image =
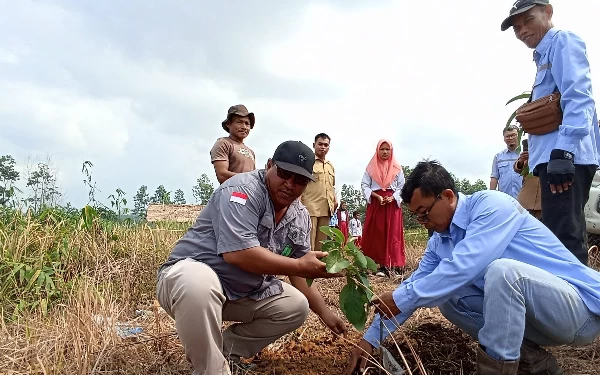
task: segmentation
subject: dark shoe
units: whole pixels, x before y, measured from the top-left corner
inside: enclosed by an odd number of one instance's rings
[[[555,357],[537,344],[528,340],[524,340],[521,349],[521,354],[518,375],[563,375],[564,372],[557,362]]]
[[[477,375],[516,375],[519,365],[519,360],[511,361],[504,361],[496,360],[491,357],[485,353],[483,349],[479,346],[477,353],[477,361],[476,365],[477,369]]]

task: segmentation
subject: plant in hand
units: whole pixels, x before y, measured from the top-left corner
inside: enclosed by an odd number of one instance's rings
[[[346,242],[344,236],[340,229],[324,226],[319,229],[329,237],[323,241],[321,251],[329,253],[328,255],[320,260],[326,263],[326,268],[329,273],[333,273],[344,272],[346,277],[346,284],[340,292],[339,300],[340,308],[348,320],[356,329],[360,331],[364,330],[367,319],[369,304],[373,294],[370,287],[369,281],[367,276],[369,271],[377,271],[377,264],[370,258],[364,255],[360,249],[354,243],[355,238],[351,237]],[[309,286],[313,283],[310,279],[307,282]]]

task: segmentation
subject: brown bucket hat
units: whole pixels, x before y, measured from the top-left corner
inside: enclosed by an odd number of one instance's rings
[[[255,122],[255,118],[254,113],[248,111],[244,105],[240,104],[236,105],[230,107],[228,111],[227,118],[222,122],[222,126],[225,131],[230,132],[226,124],[230,119],[232,115],[245,116],[249,117],[250,124],[250,128],[253,129]]]

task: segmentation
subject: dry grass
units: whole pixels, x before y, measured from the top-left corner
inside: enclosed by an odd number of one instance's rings
[[[28,264],[35,270],[55,261],[60,262],[59,272],[53,276],[63,292],[46,315],[38,303],[19,310],[17,300],[33,301],[36,296],[47,298],[47,293],[27,290],[17,283],[6,286],[6,281],[1,279],[0,312],[0,374],[190,374],[191,370],[176,335],[172,319],[154,304],[154,288],[157,267],[167,256],[172,246],[182,234],[181,230],[156,230],[147,226],[81,229],[59,220],[43,223],[27,220],[16,223],[0,226],[0,260]],[[351,328],[345,338],[335,338],[323,328],[317,317],[311,313],[307,323],[295,332],[285,336],[263,351],[256,360],[260,366],[256,374],[340,374],[353,344],[361,335]],[[415,358],[407,345],[412,345],[429,374],[444,373],[468,373],[473,359],[471,353],[474,344],[446,322],[436,309],[421,309],[395,336],[414,374],[419,374]],[[561,348],[556,351],[560,361],[568,368],[578,371],[573,373],[600,374],[598,362],[600,343],[584,348]],[[407,247],[408,272],[390,279],[370,278],[375,293],[393,289],[419,261],[423,246],[416,241]],[[331,308],[337,309],[342,280],[329,280],[318,285]],[[129,338],[118,337],[115,326],[119,321],[144,329],[141,335]],[[428,345],[421,339],[439,332],[435,345]],[[47,259],[47,254],[59,251],[58,260]],[[136,314],[136,310],[143,310],[142,314]]]

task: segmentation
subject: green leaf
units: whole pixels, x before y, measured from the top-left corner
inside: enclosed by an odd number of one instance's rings
[[[509,100],[505,105],[507,105],[517,100],[524,99],[529,99],[531,93],[527,91],[524,92],[514,97]]]
[[[306,279],[307,284],[309,288],[312,286],[314,280],[312,279]]]
[[[377,270],[377,265],[370,257],[366,256],[365,256],[367,263],[367,269],[372,270],[370,271],[376,272]]]
[[[354,281],[350,279],[346,285],[345,285],[340,294],[340,308],[348,320],[356,329],[360,331],[364,330],[367,319],[367,313],[364,305],[369,302],[368,301],[366,293],[356,285]]]
[[[39,269],[34,272],[34,275],[29,278],[29,282],[26,287],[25,290],[29,290],[31,288],[38,278],[42,271],[42,270]]]
[[[332,227],[326,226],[322,226],[321,228],[320,226],[320,231],[324,233],[329,237],[334,240],[340,245],[344,243],[345,238],[343,234],[339,229]]]
[[[86,229],[91,230],[93,226],[93,223],[94,219],[97,215],[97,214],[96,210],[92,207],[88,205],[86,205],[82,210],[81,216],[85,225]]]
[[[336,249],[329,252],[325,258],[326,268],[329,273],[337,273],[351,265],[351,262],[343,257],[340,251]]]
[[[362,289],[366,295],[368,301],[371,301],[373,295],[369,281],[369,280],[366,275],[362,274],[358,274],[358,277],[360,281],[360,284],[357,283],[358,287]]]
[[[367,260],[365,256],[361,251],[357,249],[353,254],[355,260],[355,264],[360,268],[362,269],[366,269],[368,265],[367,262]]]
[[[326,252],[332,251],[331,250],[339,247],[339,246],[335,241],[329,240],[325,240],[321,241],[322,244],[321,251]]]
[[[337,262],[330,268],[328,270],[329,273],[337,273],[347,268],[351,265],[350,261],[344,258],[342,258]]]
[[[341,259],[342,259],[342,254],[341,256],[340,250],[336,249],[329,251],[328,255],[320,260],[326,263],[326,267],[329,273],[329,269],[337,262]]]

